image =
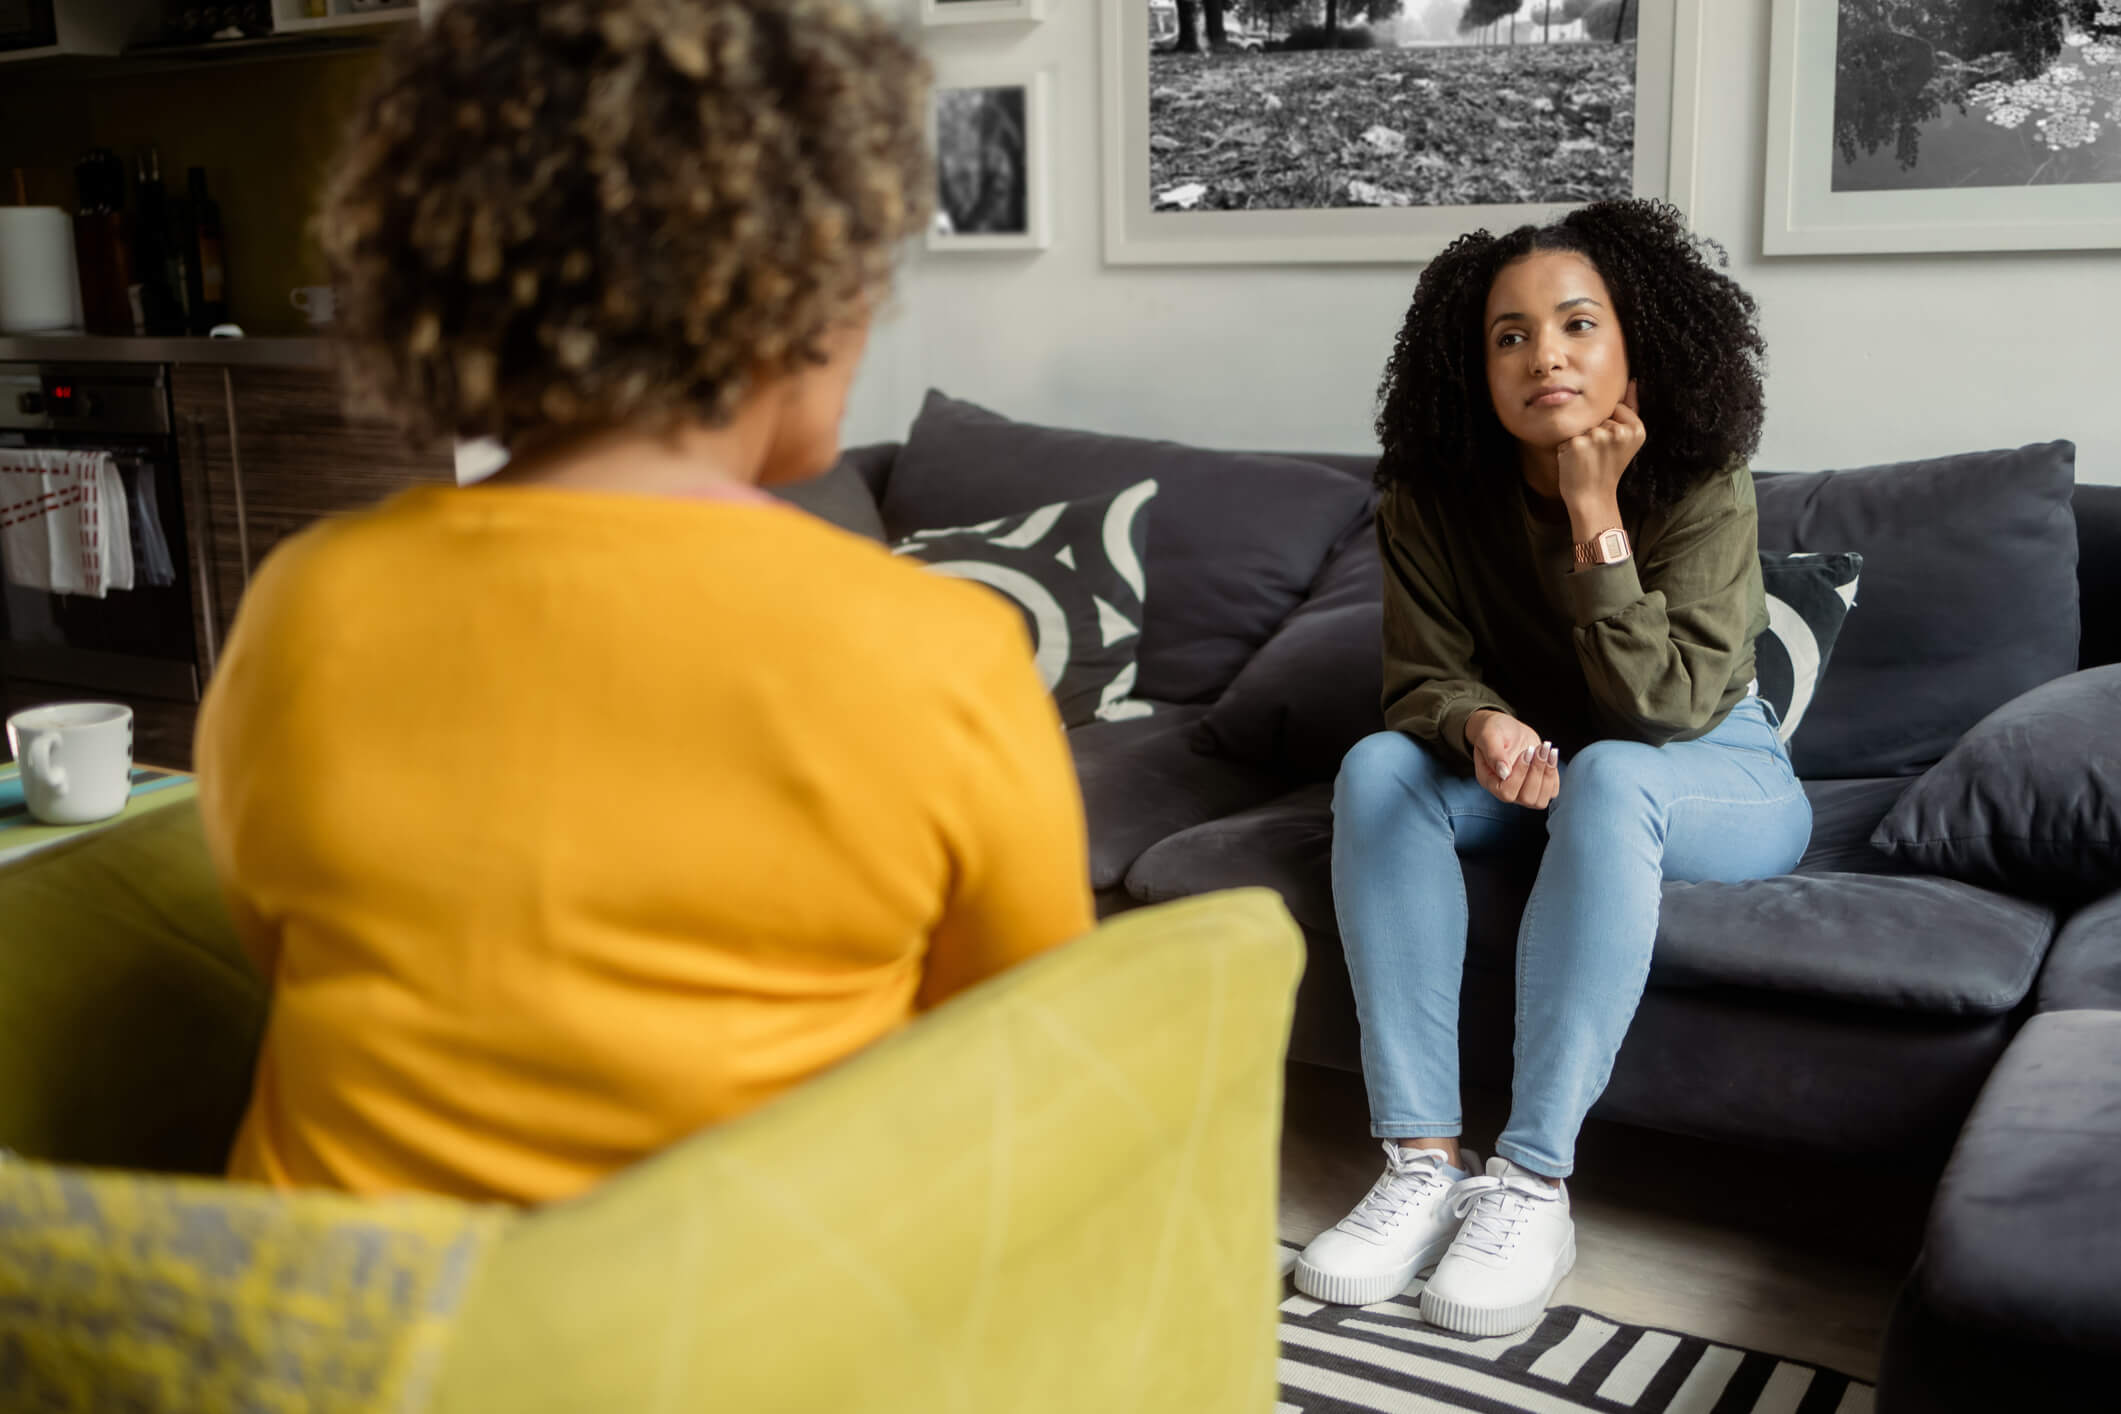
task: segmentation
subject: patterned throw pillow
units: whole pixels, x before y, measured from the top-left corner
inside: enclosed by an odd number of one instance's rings
[[[1775,708],[1781,722],[1779,736],[1785,744],[1791,739],[1814,697],[1847,614],[1854,606],[1863,557],[1853,552],[1827,554],[1760,552],[1769,624],[1755,646],[1760,694]]]
[[[1148,530],[1146,507],[1158,491],[1155,480],[1145,480],[1113,494],[1063,502],[970,526],[920,530],[892,547],[893,553],[918,558],[934,571],[981,583],[1008,598],[1025,616],[1035,649],[1037,667],[1067,727],[1150,715],[1152,705],[1132,697],[1137,675],[1136,655],[1144,612],[1144,553]]]

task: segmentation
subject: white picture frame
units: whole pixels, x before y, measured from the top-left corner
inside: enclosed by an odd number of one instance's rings
[[[938,201],[936,218],[932,220],[925,241],[927,251],[939,254],[973,253],[996,254],[1040,252],[1050,248],[1052,221],[1051,189],[1052,143],[1051,120],[1053,82],[1050,68],[954,66],[939,66],[929,112],[930,149],[937,152]],[[1024,230],[1011,233],[946,233],[944,224],[950,204],[943,190],[949,179],[940,151],[939,115],[945,93],[997,89],[1022,89],[1022,162]]]
[[[920,14],[923,25],[934,26],[993,23],[1039,23],[1045,19],[1046,0],[920,0]]]
[[[1769,117],[1762,241],[1766,256],[2083,249],[2121,246],[2121,183],[2027,186],[1970,186],[1868,191],[1835,191],[1832,185],[1835,156],[1833,120],[1837,66],[1838,0],[1774,0]]]
[[[1149,178],[1147,0],[1104,0],[1101,36],[1105,262],[1114,265],[1315,264],[1409,264],[1425,262],[1465,231],[1481,227],[1499,231],[1560,217],[1572,204],[1547,204],[1194,212],[1155,211]],[[1669,200],[1691,219],[1696,203],[1701,35],[1706,0],[1640,0],[1633,194]]]

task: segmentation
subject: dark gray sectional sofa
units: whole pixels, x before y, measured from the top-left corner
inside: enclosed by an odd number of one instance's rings
[[[1758,476],[1763,549],[1862,552],[1859,597],[1791,749],[1816,813],[1813,845],[1793,875],[1748,884],[1668,885],[1649,988],[1597,1115],[1674,1132],[1938,1168],[2012,1039],[2035,1013],[2121,1008],[2121,842],[2107,841],[2113,860],[2058,887],[2051,876],[1967,881],[1924,872],[1872,845],[1872,834],[1908,789],[1982,719],[2043,685],[2121,660],[2121,487],[2076,485],[2073,448],[2059,443],[1884,467]],[[1359,1070],[1357,1027],[1331,908],[1331,780],[1342,752],[1379,722],[1379,582],[1369,458],[1244,454],[1033,427],[933,394],[904,443],[854,450],[830,477],[787,494],[840,524],[882,538],[968,523],[1154,478],[1138,694],[1159,704],[1150,718],[1080,727],[1072,735],[1091,826],[1093,882],[1105,913],[1233,886],[1266,884],[1281,892],[1311,945],[1291,1047],[1295,1059]],[[1469,860],[1471,923],[1462,1033],[1467,1075],[1508,1076],[1514,933],[1537,857]],[[2054,752],[2121,752],[2121,731],[2040,743]],[[2107,1073],[2091,1089],[2121,1112],[2121,1073]],[[2121,1315],[2104,1337],[2121,1357]]]

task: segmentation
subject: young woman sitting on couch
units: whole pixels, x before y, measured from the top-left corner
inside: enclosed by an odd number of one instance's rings
[[[271,1183],[529,1202],[573,1195],[695,1130],[747,1113],[902,1026],[917,1012],[1091,927],[1083,812],[1062,731],[1015,610],[983,588],[922,571],[761,493],[832,465],[847,390],[900,241],[923,228],[933,187],[923,136],[926,66],[886,19],[837,0],[456,0],[385,59],[320,216],[356,389],[419,437],[497,437],[513,460],[486,484],[421,490],[291,539],[260,569],[206,700],[198,744],[204,824],[239,929],[275,995],[232,1176]]]
[[[1433,1264],[1420,1304],[1430,1323],[1477,1336],[1509,1333],[1535,1322],[1575,1259],[1567,1187],[1580,1126],[1605,1085],[1648,976],[1663,880],[1739,880],[1787,873],[1807,847],[1812,815],[1754,679],[1754,641],[1766,624],[1749,458],[1762,431],[1761,341],[1751,298],[1720,272],[1668,205],[1610,200],[1579,209],[1552,226],[1463,236],[1423,272],[1384,379],[1380,414],[1386,731],[1361,740],[1345,758],[1334,794],[1333,889],[1358,1009],[1373,1135],[1385,1141],[1387,1169],[1353,1213],[1309,1244],[1296,1269],[1297,1286],[1320,1300],[1366,1304],[1396,1295]],[[1544,849],[1517,940],[1516,1035],[1509,1119],[1484,1170],[1461,1142],[1458,1011],[1469,916],[1459,853],[1520,846]]]

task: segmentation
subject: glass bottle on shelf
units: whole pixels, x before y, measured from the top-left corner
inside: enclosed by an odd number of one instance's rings
[[[123,212],[123,165],[114,153],[102,148],[87,153],[76,164],[77,207],[75,237],[84,327],[90,334],[125,335],[135,333],[125,219]]]
[[[161,173],[159,151],[152,146],[142,149],[137,160],[137,200],[134,224],[133,255],[138,323],[143,333],[158,336],[182,335],[187,330],[183,281],[184,261],[176,255],[172,235],[172,211]]]
[[[191,292],[190,313],[192,333],[202,335],[209,333],[214,326],[228,321],[225,239],[218,205],[208,192],[206,170],[195,166],[188,171],[188,196],[191,268],[188,274]]]

